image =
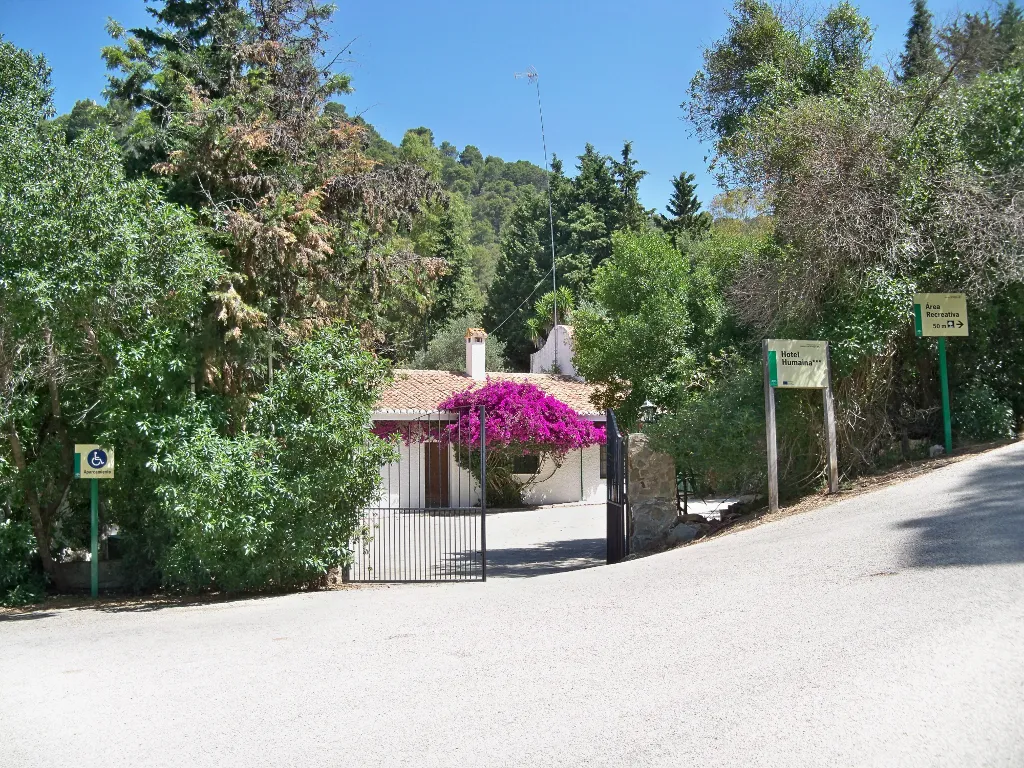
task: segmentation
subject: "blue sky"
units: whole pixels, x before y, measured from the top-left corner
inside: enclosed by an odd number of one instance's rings
[[[407,127],[430,126],[438,139],[458,145],[475,144],[483,153],[543,163],[534,89],[512,75],[532,64],[540,72],[548,148],[570,163],[588,141],[607,154],[617,154],[624,140],[633,140],[635,157],[649,174],[640,187],[645,206],[662,208],[671,192],[670,178],[684,169],[698,175],[699,195],[706,202],[717,192],[705,167],[708,150],[693,139],[679,107],[705,48],[726,30],[728,2],[609,1],[523,0],[516,2],[453,0],[378,2],[338,2],[333,41],[339,48],[353,39],[352,53],[343,67],[354,76],[355,93],[346,99],[350,114],[361,113],[388,139],[398,143]],[[0,34],[15,44],[45,55],[51,63],[57,111],[68,111],[79,98],[101,99],[106,73],[98,51],[109,41],[103,27],[108,16],[128,27],[147,23],[143,0],[0,0]],[[870,0],[859,5],[876,27],[874,54],[880,64],[901,50],[911,3]],[[948,0],[931,0],[930,6],[938,22],[956,13],[957,4]]]

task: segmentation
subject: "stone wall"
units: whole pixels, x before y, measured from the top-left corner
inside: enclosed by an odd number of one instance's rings
[[[697,528],[682,522],[679,517],[676,493],[676,473],[673,459],[669,455],[652,450],[647,435],[638,433],[629,435],[627,455],[628,489],[631,519],[630,553],[639,554],[661,551],[672,545],[690,541],[697,533]]]

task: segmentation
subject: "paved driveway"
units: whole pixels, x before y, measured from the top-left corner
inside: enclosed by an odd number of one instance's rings
[[[1024,763],[1024,444],[952,465],[902,485],[665,554],[606,567],[481,583],[379,587],[137,612],[57,611],[0,623],[0,764],[18,767],[64,761],[79,767],[192,766],[1013,766]]]
[[[510,511],[489,511],[487,519],[488,553],[488,578],[514,578],[534,576],[591,567],[606,563],[606,509],[604,504],[548,507],[541,509]]]

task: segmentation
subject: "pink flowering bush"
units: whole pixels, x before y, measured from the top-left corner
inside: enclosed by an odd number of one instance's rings
[[[446,427],[449,439],[456,447],[456,460],[480,480],[480,407],[486,408],[487,483],[488,502],[496,505],[521,503],[524,490],[540,478],[536,474],[525,480],[513,472],[513,460],[520,455],[536,455],[540,465],[549,464],[552,472],[560,466],[570,451],[601,443],[605,440],[604,428],[582,418],[569,406],[531,384],[511,381],[488,381],[485,385],[456,394],[439,404],[440,409],[458,413],[458,420]]]
[[[479,447],[480,433],[479,411],[481,406],[486,407],[487,420],[486,439],[488,450],[515,447],[519,452],[533,455],[542,453],[563,457],[570,451],[605,442],[604,428],[582,418],[570,407],[556,398],[545,393],[533,384],[510,381],[488,382],[484,386],[455,394],[438,405],[441,410],[461,411],[460,424],[454,424],[448,428],[454,436],[459,431],[472,447]]]

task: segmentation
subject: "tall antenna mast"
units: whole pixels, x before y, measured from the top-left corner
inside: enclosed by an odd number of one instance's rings
[[[534,67],[530,65],[525,72],[515,74],[516,79],[525,79],[536,85],[542,143],[547,181],[550,235],[552,259],[553,326],[552,331],[553,334],[558,324],[557,297],[556,258],[553,219],[553,210],[551,180],[551,169],[548,162],[539,79],[539,75]],[[556,368],[558,364],[557,355],[558,351],[556,343],[554,353],[554,361]]]

